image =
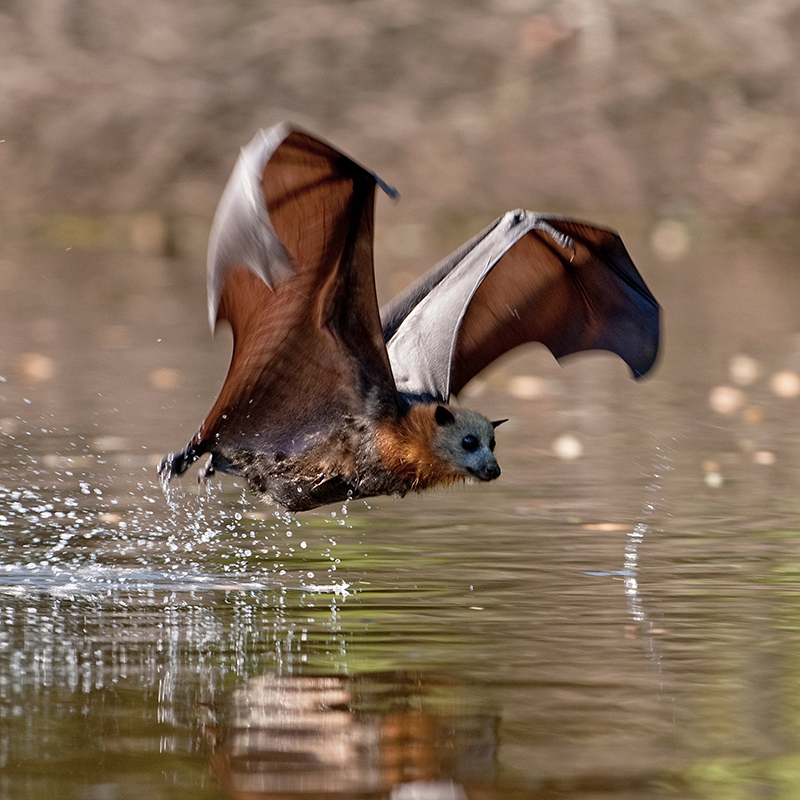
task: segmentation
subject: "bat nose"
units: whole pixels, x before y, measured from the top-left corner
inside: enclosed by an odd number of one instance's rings
[[[500,476],[501,470],[496,461],[488,463],[479,470],[474,470],[473,473],[480,481],[489,481],[494,480]]]
[[[487,466],[486,470],[487,480],[493,480],[499,477],[501,473],[501,470],[498,464],[496,462]]]

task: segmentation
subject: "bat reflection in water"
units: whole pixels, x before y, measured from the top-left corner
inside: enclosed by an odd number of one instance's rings
[[[226,380],[208,416],[184,450],[166,456],[158,470],[165,484],[204,454],[211,454],[204,477],[219,471],[243,476],[254,490],[294,512],[329,503],[384,494],[402,495],[467,479],[491,481],[501,473],[494,455],[496,422],[473,411],[448,405],[471,378],[502,354],[525,342],[543,342],[557,358],[582,350],[605,349],[620,355],[638,378],[652,367],[658,348],[659,308],[616,234],[578,221],[519,210],[506,213],[378,311],[373,270],[373,218],[376,185],[394,194],[380,179],[329,145],[284,122],[258,134],[242,151],[215,214],[208,252],[208,296],[211,327],[223,319],[233,327],[233,354]]]
[[[498,715],[480,701],[476,687],[433,675],[396,672],[326,676],[266,674],[252,677],[237,689],[216,698],[208,705],[209,723],[205,728],[213,770],[226,797],[236,800],[276,800],[280,798],[396,798],[440,800],[464,800],[474,787],[481,797],[502,797],[497,785]]]

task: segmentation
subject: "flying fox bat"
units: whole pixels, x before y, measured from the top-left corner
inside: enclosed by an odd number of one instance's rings
[[[373,227],[375,187],[395,193],[375,175],[329,145],[285,122],[260,133],[242,150],[213,220],[208,257],[208,298],[211,329],[222,319],[233,327],[233,353],[227,376],[217,399],[195,436],[182,451],[165,456],[158,471],[165,484],[204,454],[211,454],[204,477],[218,471],[243,476],[252,489],[293,512],[347,499],[422,490],[471,478],[487,482],[501,475],[495,455],[494,423],[476,412],[447,405],[475,375],[503,353],[525,342],[542,342],[559,358],[582,350],[605,349],[620,355],[638,378],[650,369],[658,352],[659,308],[616,233],[569,219],[518,210],[503,215],[379,311],[373,274]]]

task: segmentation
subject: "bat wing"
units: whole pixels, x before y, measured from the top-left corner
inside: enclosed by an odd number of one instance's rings
[[[502,354],[525,342],[543,342],[557,358],[582,350],[605,349],[620,355],[638,378],[646,373],[656,360],[659,334],[659,306],[641,278],[617,233],[572,220],[539,216],[527,211],[510,211],[439,264],[381,310],[383,330],[398,391],[407,396],[431,398],[442,403],[459,392],[470,379]]]
[[[376,176],[326,144],[284,123],[259,134],[243,149],[221,199],[211,230],[208,261],[209,312],[212,330],[219,319],[231,323],[234,342],[230,367],[217,401],[184,455],[173,459],[171,472],[180,472],[201,453],[243,450],[296,456],[333,431],[349,416],[397,414],[397,396],[381,330],[373,274],[373,219]]]

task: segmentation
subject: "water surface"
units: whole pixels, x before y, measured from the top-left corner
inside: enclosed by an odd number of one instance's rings
[[[515,798],[792,797],[799,793],[800,589],[798,399],[790,377],[800,371],[800,283],[795,252],[744,240],[723,246],[698,245],[684,261],[660,265],[635,239],[629,246],[666,310],[664,358],[654,377],[636,385],[618,360],[598,353],[557,366],[546,353],[531,351],[503,362],[470,390],[469,405],[512,420],[497,432],[503,476],[495,484],[337,506],[290,518],[260,504],[233,480],[223,479],[203,493],[188,479],[163,497],[154,466],[163,452],[183,445],[203,418],[224,375],[229,346],[224,337],[212,343],[205,328],[203,288],[195,264],[72,252],[14,253],[2,262],[0,400],[0,798],[83,799],[273,797]],[[556,445],[565,435],[580,446],[576,458]],[[746,356],[752,372],[730,371],[736,356]]]

